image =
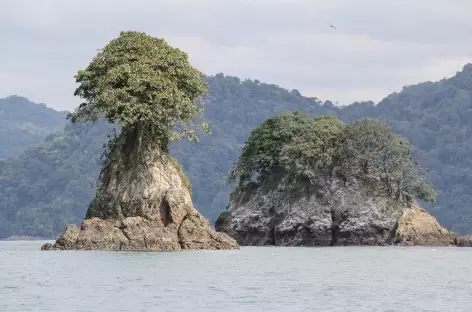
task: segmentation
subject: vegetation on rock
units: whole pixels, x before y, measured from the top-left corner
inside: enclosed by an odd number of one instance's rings
[[[344,180],[366,177],[380,181],[389,197],[393,197],[398,200],[406,198],[410,199],[415,198],[434,204],[436,196],[431,184],[426,183],[423,176],[424,171],[412,157],[412,149],[408,139],[393,133],[390,127],[375,119],[364,119],[352,123],[345,126],[340,138],[336,157]],[[378,184],[373,180],[371,184]]]
[[[308,125],[301,134],[297,136],[290,142],[282,146],[281,163],[286,172],[290,173],[296,177],[301,177],[313,182],[319,175],[330,178],[339,164],[337,160],[339,159],[338,142],[344,127],[338,118],[330,116],[318,116],[311,120]]]
[[[281,167],[282,155],[283,148],[290,145],[290,143],[302,136],[305,131],[310,128],[311,122],[304,113],[296,112],[292,113],[283,113],[278,116],[268,119],[260,126],[254,129],[243,149],[237,164],[233,169],[230,175],[230,182],[238,178],[241,184],[254,181],[261,182],[276,168]]]
[[[196,105],[207,91],[207,86],[202,80],[203,74],[189,64],[187,54],[169,45],[162,39],[155,38],[139,32],[126,31],[106,45],[91,62],[85,70],[80,70],[76,76],[76,82],[80,84],[74,94],[86,100],[68,117],[72,122],[95,121],[103,115],[111,124],[118,123],[120,127],[120,138],[113,137],[109,142],[108,158],[114,153],[116,147],[123,148],[132,147],[124,153],[132,157],[143,157],[131,153],[144,153],[147,149],[159,148],[166,152],[170,142],[185,136],[197,142],[196,130],[189,126],[197,114],[203,112],[203,108]],[[210,131],[202,118],[202,125],[205,130]]]
[[[217,233],[198,211],[193,207],[190,194],[190,183],[175,159],[168,154],[168,144],[182,136],[197,142],[196,130],[189,126],[198,113],[202,112],[197,103],[206,90],[206,85],[202,80],[202,74],[190,65],[186,54],[167,45],[164,40],[153,38],[143,33],[131,32],[122,32],[118,38],[113,40],[96,56],[85,70],[79,72],[76,78],[80,85],[75,93],[86,100],[69,117],[73,123],[80,122],[96,121],[103,116],[112,124],[117,124],[120,133],[109,140],[105,164],[99,175],[96,193],[81,224],[68,226],[57,239],[54,245],[44,244],[42,250],[88,250],[92,249],[109,250],[154,251],[193,249],[239,249],[235,240],[225,234]],[[203,130],[209,130],[202,118]]]
[[[122,33],[105,46],[85,69],[78,72],[75,80],[80,84],[75,93],[86,100],[72,113],[67,116],[73,123],[90,121],[94,122],[104,116],[110,124],[118,124],[120,134],[112,136],[108,143],[108,149],[105,154],[107,162],[100,173],[96,196],[90,204],[85,219],[96,217],[104,219],[142,216],[148,208],[154,212],[157,203],[163,199],[158,187],[165,187],[160,178],[156,179],[157,172],[166,175],[172,176],[172,171],[165,171],[165,167],[170,165],[176,169],[182,183],[190,193],[191,188],[190,183],[176,159],[168,155],[168,144],[184,136],[193,141],[198,141],[196,130],[189,127],[198,113],[203,112],[203,108],[197,106],[207,90],[207,84],[202,80],[203,74],[189,64],[187,54],[170,46],[162,39],[154,38],[143,33],[128,31]],[[201,122],[204,130],[210,131],[202,117]],[[162,214],[168,213],[165,207],[161,207]],[[158,161],[161,167],[157,166]]]
[[[321,116],[311,119],[301,113],[285,113],[267,120],[253,131],[248,139],[241,156],[231,172],[230,180],[238,179],[240,187],[249,183],[262,183],[279,169],[295,179],[308,181],[316,187],[321,180],[328,189],[332,184],[334,177],[342,180],[345,186],[358,184],[358,182],[368,183],[372,188],[381,189],[381,193],[397,200],[411,201],[414,197],[431,203],[435,201],[435,194],[432,185],[425,183],[418,167],[412,162],[411,147],[408,140],[392,132],[390,128],[380,121],[372,119],[365,119],[344,125],[338,118],[331,116]]]
[[[170,163],[176,168],[180,178],[185,187],[189,192],[191,195],[192,193],[192,189],[191,182],[186,175],[181,165],[174,157],[170,156],[169,159]]]

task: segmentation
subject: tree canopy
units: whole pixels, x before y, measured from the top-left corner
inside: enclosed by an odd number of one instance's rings
[[[338,147],[337,144],[343,128],[341,121],[337,117],[331,116],[318,116],[310,120],[304,130],[291,141],[281,147],[281,163],[283,168],[296,176],[302,176],[312,181],[320,174],[331,174],[336,164],[337,151]]]
[[[416,198],[433,204],[436,199],[436,194],[431,184],[425,182],[424,176],[425,172],[412,157],[412,147],[407,139],[395,133],[385,123],[375,119],[362,119],[346,125],[343,130],[338,142],[338,148],[335,152],[341,174],[347,179],[351,177],[360,178],[370,178],[375,185],[380,179],[380,184],[388,195],[398,200]]]
[[[263,124],[254,130],[244,146],[238,162],[234,167],[230,175],[230,181],[239,178],[241,183],[255,180],[259,182],[263,181],[274,168],[281,166],[281,156],[282,148],[292,141],[301,136],[306,129],[310,127],[311,122],[305,113],[298,112],[287,112],[266,120]]]
[[[307,180],[314,186],[321,180],[327,185],[336,177],[342,179],[346,186],[348,182],[361,182],[382,191],[384,195],[400,200],[411,200],[415,197],[430,202],[435,202],[435,194],[431,185],[426,183],[418,166],[414,165],[411,155],[411,147],[408,140],[392,132],[391,128],[376,119],[364,119],[345,125],[335,116],[320,116],[310,119],[304,113],[294,112],[284,113],[269,119],[253,130],[244,147],[241,156],[231,172],[230,180],[238,179],[240,186],[252,182],[261,183],[272,175],[276,169],[282,169],[290,176]]]
[[[197,140],[196,131],[189,126],[197,114],[202,113],[204,109],[197,104],[207,92],[207,85],[203,80],[203,74],[189,64],[187,54],[167,44],[165,40],[149,36],[144,33],[132,31],[120,32],[119,37],[110,41],[94,58],[85,70],[80,70],[75,77],[79,85],[74,94],[86,100],[75,111],[68,116],[72,122],[87,121],[95,121],[101,116],[105,116],[110,123],[118,122],[123,135],[130,135],[140,143],[145,144],[157,143],[165,150],[169,142],[184,136],[192,140]],[[206,123],[201,119],[203,128],[208,131]]]

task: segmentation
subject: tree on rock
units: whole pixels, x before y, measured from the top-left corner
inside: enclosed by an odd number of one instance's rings
[[[238,161],[234,166],[229,176],[229,183],[238,180],[240,184],[245,184],[253,182],[263,182],[275,169],[282,168],[281,157],[282,147],[303,134],[310,127],[312,122],[307,115],[301,112],[286,112],[268,119],[252,131],[251,135],[245,143]]]
[[[100,174],[97,192],[87,211],[85,219],[80,226],[69,226],[53,245],[45,245],[42,249],[159,250],[200,249],[230,249],[239,248],[235,240],[225,234],[216,232],[209,223],[193,206],[190,196],[190,184],[177,161],[168,155],[168,146],[171,141],[185,137],[198,142],[197,129],[194,120],[200,113],[200,123],[204,130],[210,132],[201,115],[204,109],[198,105],[207,91],[202,73],[189,64],[187,54],[170,46],[162,39],[154,38],[138,31],[123,32],[100,51],[85,70],[79,71],[75,79],[80,84],[75,93],[86,101],[67,117],[73,122],[97,121],[101,116],[120,127],[120,134],[111,138],[105,153],[107,161]]]
[[[394,133],[392,129],[379,120],[371,119],[361,119],[345,126],[338,143],[337,157],[339,164],[339,170],[345,179],[361,179],[383,188],[388,195],[398,200],[417,198],[431,203],[435,202],[436,195],[431,184],[426,183],[423,176],[424,172],[412,158],[412,148],[407,139]],[[382,181],[379,185],[378,180]]]
[[[412,159],[412,148],[408,140],[396,134],[381,121],[373,119],[363,119],[345,125],[335,116],[321,116],[311,119],[301,112],[290,112],[269,118],[253,130],[229,176],[229,182],[238,181],[240,187],[253,183],[260,184],[271,178],[289,177],[293,180],[308,181],[310,186],[325,194],[333,194],[340,188],[357,187],[362,184],[367,190],[374,190],[399,201],[410,201],[415,198],[434,203],[436,194],[430,184],[426,183],[422,170]],[[294,184],[295,188],[300,189],[300,184]]]
[[[74,93],[86,101],[67,117],[73,122],[95,121],[102,115],[110,122],[120,124],[122,132],[119,140],[111,140],[108,156],[112,156],[116,147],[126,147],[128,155],[136,156],[129,152],[139,153],[158,146],[165,152],[170,141],[185,137],[197,142],[196,130],[190,126],[194,118],[204,110],[197,104],[207,92],[207,85],[202,79],[204,74],[189,64],[187,54],[167,44],[165,40],[152,37],[141,32],[127,31],[121,33],[119,37],[113,40],[100,51],[85,70],[79,71],[75,78],[79,86]],[[205,131],[209,131],[207,124],[201,118],[201,124]]]

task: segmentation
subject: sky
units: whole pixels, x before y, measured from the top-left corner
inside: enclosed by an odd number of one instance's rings
[[[472,0],[466,0],[284,0],[216,0],[99,0],[0,0],[0,97],[11,95],[24,96],[35,102],[44,103],[53,108],[71,110],[80,103],[80,98],[72,96],[76,87],[74,76],[78,70],[85,68],[99,50],[124,30],[142,31],[160,38],[188,53],[192,64],[208,75],[219,73],[275,84],[287,89],[296,89],[306,96],[311,96],[345,105],[353,102],[370,100],[377,102],[390,93],[400,91],[403,86],[452,76],[467,63],[472,63]]]

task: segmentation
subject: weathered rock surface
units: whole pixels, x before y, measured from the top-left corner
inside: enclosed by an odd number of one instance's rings
[[[80,226],[72,225],[68,226],[53,245],[48,243],[41,248],[44,250],[116,250],[139,251],[162,251],[204,249],[239,249],[236,241],[225,233],[217,233],[203,216],[193,207],[189,191],[182,182],[182,177],[172,160],[168,156],[156,157],[156,161],[148,161],[132,170],[125,170],[124,165],[119,162],[112,162],[102,171],[99,179],[100,184],[95,198],[89,207],[85,219]]]
[[[457,237],[456,241],[456,245],[460,247],[472,247],[472,235],[467,235],[469,236]]]
[[[216,229],[226,233],[235,238],[241,245],[252,246],[270,245],[289,246],[384,245],[422,245],[441,246],[454,245],[457,238],[456,234],[449,232],[440,225],[435,218],[415,203],[407,204],[383,197],[364,189],[338,188],[335,195],[323,194],[307,189],[297,192],[287,191],[283,180],[277,184],[268,187],[255,185],[237,189],[232,195],[226,212],[222,213],[216,223]]]
[[[435,246],[440,245],[451,245],[456,244],[457,234],[450,232],[439,224],[437,220],[424,209],[414,204],[411,208],[404,209],[402,214],[397,222],[397,227],[395,233],[395,243],[403,245],[431,245]]]

